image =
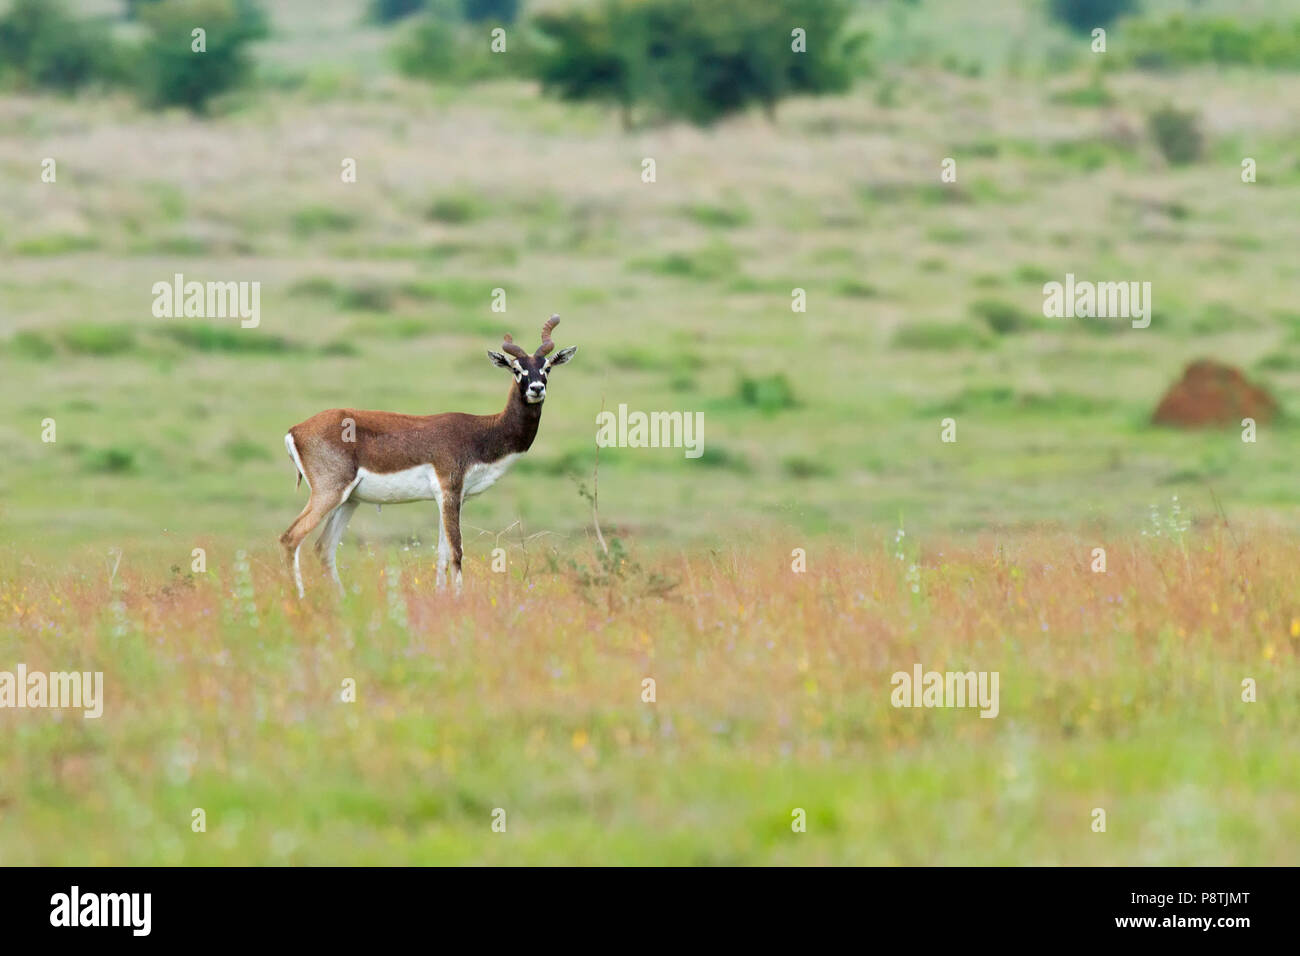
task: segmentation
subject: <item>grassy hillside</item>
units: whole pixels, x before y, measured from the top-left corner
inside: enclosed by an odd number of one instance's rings
[[[79,102],[9,96],[0,119],[9,213],[0,241],[11,266],[0,283],[7,443],[3,521],[14,539],[50,548],[174,535],[183,545],[218,528],[243,542],[272,538],[297,512],[280,438],[287,427],[326,406],[491,412],[503,403],[507,382],[482,356],[504,331],[531,338],[550,311],[562,313],[561,340],[581,347],[553,391],[536,448],[513,478],[473,505],[472,521],[498,531],[517,517],[569,534],[584,520],[570,475],[590,471],[595,416],[602,405],[705,412],[707,453],[697,462],[669,450],[610,450],[603,463],[609,518],[654,539],[716,538],[738,524],[788,523],[812,532],[895,521],[939,529],[1082,519],[1124,526],[1176,492],[1208,512],[1207,481],[1238,515],[1293,503],[1289,426],[1264,430],[1258,443],[1150,429],[1146,421],[1162,391],[1191,357],[1215,355],[1257,372],[1288,409],[1297,407],[1300,319],[1291,294],[1299,267],[1286,252],[1300,214],[1295,75],[1122,73],[1105,80],[1112,106],[1068,106],[1058,94],[1087,87],[1086,63],[1070,75],[968,77],[933,69],[883,67],[845,98],[787,103],[774,124],[749,116],[704,132],[675,126],[623,135],[607,112],[550,103],[525,84],[492,84],[449,93],[375,74],[349,95],[313,98],[310,87],[261,94],[213,120],[142,113],[124,101]],[[151,286],[179,271],[190,278],[262,281],[261,328],[176,340],[190,320],[153,319]],[[1152,281],[1155,319],[1142,331],[1112,320],[1043,320],[1041,284],[1065,275]],[[1199,109],[1209,143],[1205,162],[1170,169],[1147,135],[1145,113],[1168,102]],[[398,513],[356,528],[397,539],[430,516]],[[743,381],[773,378],[779,407],[746,405]],[[50,154],[60,163],[57,184],[39,182],[39,160]],[[992,309],[1024,327],[999,335],[983,316]],[[1240,158],[1257,159],[1259,183],[1240,183]],[[939,443],[939,421],[957,418],[958,443]],[[938,181],[943,157],[958,159],[958,182]],[[43,418],[57,419],[57,444],[38,442]],[[342,158],[358,160],[359,182],[340,182]],[[491,289],[507,289],[507,314],[491,312]],[[791,289],[807,290],[807,314],[791,313]],[[656,159],[658,182],[640,182],[641,160]]]

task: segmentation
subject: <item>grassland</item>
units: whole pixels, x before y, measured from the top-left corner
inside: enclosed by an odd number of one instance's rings
[[[531,336],[547,313],[562,313],[561,340],[581,348],[551,397],[538,446],[513,481],[473,505],[475,521],[497,531],[519,516],[571,534],[584,514],[569,476],[590,471],[595,416],[603,403],[706,412],[707,452],[700,463],[666,450],[613,452],[603,462],[610,517],[655,540],[715,539],[739,524],[791,523],[815,531],[897,520],[947,530],[1056,520],[1129,524],[1175,492],[1210,512],[1205,482],[1237,510],[1278,512],[1293,501],[1289,425],[1244,446],[1235,436],[1170,434],[1147,426],[1149,411],[1189,358],[1215,354],[1259,374],[1287,408],[1297,408],[1300,329],[1291,246],[1300,212],[1294,74],[1119,74],[1105,81],[1117,104],[1104,108],[1063,105],[1054,93],[1088,86],[1085,64],[1078,73],[1017,78],[889,68],[845,98],[788,103],[774,125],[750,116],[706,132],[672,127],[623,135],[607,112],[552,103],[521,84],[491,84],[452,94],[378,75],[352,94],[313,101],[309,89],[264,93],[210,122],[139,112],[130,104],[7,97],[0,123],[10,214],[0,241],[12,266],[2,280],[8,471],[3,518],[13,537],[64,551],[92,538],[177,536],[184,544],[220,526],[247,543],[288,523],[294,512],[279,435],[322,406],[495,411],[507,386],[481,355],[505,331]],[[151,284],[178,271],[197,278],[250,278],[263,282],[263,324],[201,350],[171,337],[178,322],[151,317]],[[1156,314],[1150,329],[1041,319],[1042,282],[1066,274],[1151,280]],[[1171,170],[1146,137],[1144,111],[1168,102],[1199,109],[1210,138],[1206,162]],[[785,376],[794,404],[764,408],[743,402],[741,380]],[[999,334],[980,316],[989,303],[1027,318],[1023,328]],[[51,153],[61,162],[58,184],[39,182],[39,159]],[[362,533],[401,537],[410,528],[361,519]],[[952,414],[960,425],[957,445],[939,443],[939,420]],[[108,475],[94,469],[115,448],[130,458]],[[958,158],[958,183],[939,183],[939,161]],[[58,444],[36,442],[44,417],[58,421]],[[1259,162],[1259,183],[1239,182],[1243,155]],[[93,481],[95,494],[68,504],[69,483]],[[359,182],[340,182],[342,157],[358,159]],[[640,182],[642,157],[657,159],[658,182]],[[791,313],[791,289],[807,289],[808,313]],[[490,311],[494,287],[507,290],[507,313]]]
[[[625,132],[605,109],[552,102],[521,81],[438,88],[397,79],[385,65],[386,32],[353,29],[359,4],[277,3],[275,34],[258,53],[272,84],[225,100],[210,119],[142,111],[128,99],[0,95],[0,441],[0,666],[103,669],[111,698],[102,721],[0,711],[0,862],[467,862],[1290,863],[1298,856],[1294,553],[1300,538],[1294,468],[1299,394],[1300,74],[1206,69],[1167,74],[1102,70],[1065,37],[1017,4],[930,3],[901,19],[864,7],[880,51],[877,70],[843,97],[785,102],[774,121],[743,115],[706,131],[676,126]],[[286,428],[325,407],[497,411],[509,383],[482,355],[506,331],[530,340],[552,310],[578,357],[555,375],[535,450],[465,513],[468,590],[461,604],[431,593],[432,508],[361,509],[339,555],[349,595],[289,600],[273,541],[303,505],[280,441]],[[1204,355],[1239,364],[1292,412],[1245,444],[1237,433],[1154,429],[1149,413],[1187,361]],[[696,462],[675,449],[604,449],[599,457],[601,518],[642,568],[601,586],[580,482],[590,484],[595,414],[623,402],[640,409],[705,412],[705,456]],[[1002,717],[890,708],[887,675],[914,663],[1002,671]],[[1041,318],[1042,283],[1065,276],[1153,282],[1152,325]],[[194,279],[261,281],[262,325],[151,316],[152,285],[179,271]],[[1197,111],[1207,144],[1201,162],[1171,168],[1149,137],[1147,113],[1170,104]],[[1175,542],[1142,534],[1175,497],[1198,524]],[[493,575],[488,555],[518,520],[535,539]],[[488,829],[494,806],[511,814],[508,839]],[[1109,833],[1089,831],[1094,806],[1110,808]],[[789,833],[793,806],[809,810],[809,833]],[[1096,546],[1110,549],[1106,575],[1086,569]],[[1259,679],[1259,702],[1240,703],[1242,678]],[[208,810],[208,834],[188,830],[194,806]],[[358,680],[357,704],[337,700],[343,678]],[[790,572],[791,550],[808,549],[808,574]],[[58,183],[39,181],[45,156],[58,160]],[[958,160],[957,183],[939,182],[944,157]],[[358,182],[340,181],[342,158],[357,159]],[[1258,183],[1240,182],[1245,156],[1258,161]],[[645,676],[658,680],[658,702],[640,702]],[[657,182],[640,181],[642,158],[656,159]],[[794,288],[807,290],[807,313],[790,311]],[[507,290],[507,313],[491,312],[494,288]],[[950,415],[959,441],[939,441]],[[201,546],[208,572],[188,570]]]
[[[846,550],[812,549],[806,574],[792,573],[787,555],[757,542],[711,555],[682,556],[599,585],[537,561],[528,576],[488,575],[460,601],[430,593],[427,562],[416,554],[366,556],[354,570],[358,583],[342,603],[287,597],[278,568],[258,562],[208,575],[83,575],[6,565],[0,623],[18,642],[30,668],[103,668],[107,690],[104,717],[31,720],[31,712],[0,712],[0,845],[5,863],[458,863],[1293,864],[1298,850],[1300,767],[1294,757],[1300,609],[1289,570],[1296,539],[1248,545],[1213,527],[1202,532],[1110,542],[1106,574],[1090,570],[1092,541],[1060,536]],[[915,665],[1000,672],[1000,714],[988,721],[973,710],[898,710],[890,705],[890,674]],[[645,596],[649,571],[670,581],[667,597]],[[1243,679],[1256,681],[1258,702],[1242,703]],[[193,809],[206,811],[206,833],[191,832]],[[1095,807],[1107,811],[1106,833],[1091,830]],[[794,809],[807,812],[807,832],[791,831]],[[491,829],[495,809],[505,809],[506,833]],[[356,702],[341,701],[346,679],[355,680]],[[655,680],[655,702],[643,702],[644,679]]]

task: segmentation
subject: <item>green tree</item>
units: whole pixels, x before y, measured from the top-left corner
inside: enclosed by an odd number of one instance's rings
[[[1137,7],[1137,0],[1049,0],[1049,10],[1052,16],[1076,32],[1089,33],[1095,28],[1108,26],[1121,16],[1134,12]]]
[[[137,7],[137,15],[149,32],[140,55],[138,80],[144,100],[155,106],[180,105],[197,112],[205,112],[212,98],[246,81],[252,71],[247,45],[267,34],[266,17],[253,0],[163,0],[157,3]],[[204,29],[205,52],[194,52],[193,30]]]
[[[370,0],[368,7],[368,16],[372,21],[382,24],[392,23],[405,18],[423,10],[426,6],[426,0]]]
[[[119,78],[119,62],[114,44],[106,26],[98,21],[76,19],[69,15],[62,0],[14,0],[13,4],[0,20],[0,73],[7,81],[20,85],[69,92],[95,81],[111,81]]]
[[[462,11],[465,19],[472,23],[490,22],[495,23],[513,23],[518,15],[519,0],[461,0]]]
[[[627,123],[636,107],[654,119],[682,118],[703,125],[756,103],[770,113],[781,98],[794,93],[820,93],[845,89],[852,79],[854,60],[861,38],[845,36],[848,7],[844,0],[748,0],[744,4],[723,0],[609,0],[596,7],[544,12],[535,22],[546,44],[534,63],[545,90],[567,99],[606,100],[620,105]]]

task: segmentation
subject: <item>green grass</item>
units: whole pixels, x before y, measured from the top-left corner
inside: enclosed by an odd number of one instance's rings
[[[359,218],[354,214],[325,205],[310,205],[297,210],[293,213],[290,220],[291,228],[296,236],[305,239],[311,238],[320,233],[341,232],[350,232],[355,228]]]

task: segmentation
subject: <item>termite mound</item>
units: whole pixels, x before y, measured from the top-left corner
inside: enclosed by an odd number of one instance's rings
[[[1270,421],[1280,412],[1276,400],[1263,388],[1248,381],[1238,368],[1209,359],[1197,359],[1187,366],[1182,377],[1169,388],[1152,415],[1153,424],[1187,428],[1240,425],[1242,418],[1251,418],[1261,425]]]

